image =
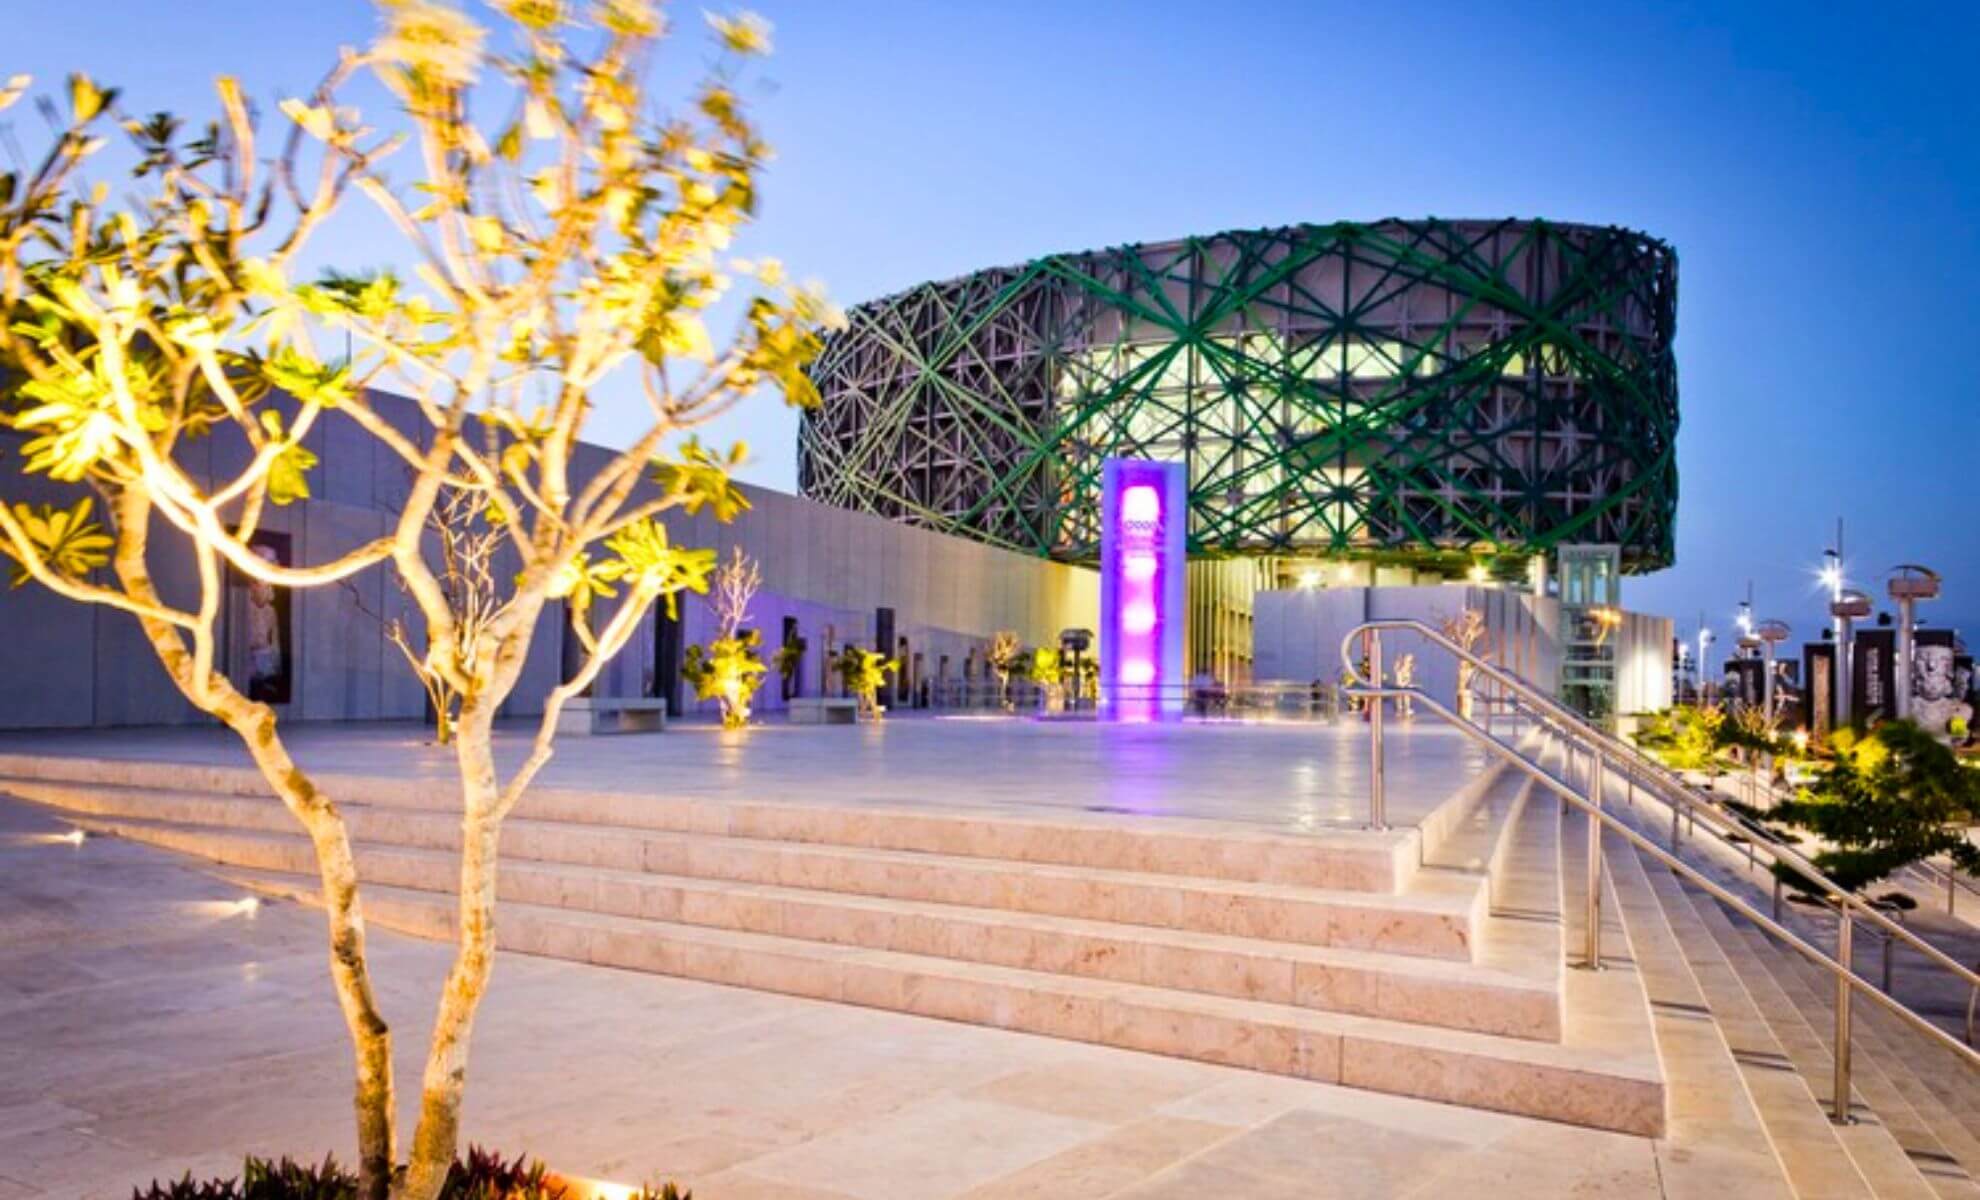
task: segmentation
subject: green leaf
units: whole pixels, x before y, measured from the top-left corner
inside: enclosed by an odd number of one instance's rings
[[[678,462],[656,464],[654,478],[691,516],[707,506],[719,521],[726,523],[751,507],[748,497],[733,481],[730,473],[747,459],[747,446],[737,442],[725,457],[719,457],[693,437],[681,447]]]
[[[90,571],[107,564],[113,541],[100,525],[90,520],[94,500],[85,496],[69,509],[60,509],[50,504],[34,506],[23,503],[14,504],[11,511],[38,557],[56,574],[70,578],[81,578]],[[16,560],[11,582],[16,589],[33,578],[10,539],[0,539],[0,552]]]
[[[271,462],[267,477],[269,499],[278,506],[285,506],[312,496],[305,474],[317,464],[318,457],[298,443],[287,442]],[[284,440],[281,416],[271,410],[260,413],[261,424],[271,439]]]
[[[292,346],[285,345],[263,364],[262,373],[269,383],[302,402],[315,404],[325,408],[335,408],[351,400],[356,395],[349,364],[326,364],[313,359]]]

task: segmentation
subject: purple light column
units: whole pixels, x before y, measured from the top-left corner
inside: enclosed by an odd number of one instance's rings
[[[1148,721],[1181,714],[1186,698],[1183,652],[1186,606],[1186,472],[1183,464],[1109,458],[1103,467],[1100,640],[1102,715],[1117,721]]]

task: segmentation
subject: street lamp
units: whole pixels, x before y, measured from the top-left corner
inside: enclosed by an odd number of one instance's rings
[[[1712,632],[1701,625],[1698,635],[1697,676],[1698,702],[1702,705],[1706,699],[1707,659],[1707,648],[1714,639]]]
[[[1842,588],[1829,606],[1836,625],[1837,639],[1836,658],[1839,668],[1835,712],[1835,726],[1839,729],[1851,722],[1851,683],[1850,664],[1853,657],[1851,644],[1854,621],[1869,616],[1873,606],[1870,597],[1858,589]]]
[[[1940,577],[1936,572],[1915,564],[1902,564],[1894,568],[1888,582],[1888,594],[1900,609],[1896,643],[1895,715],[1901,720],[1910,717],[1912,696],[1913,662],[1915,655],[1915,606],[1918,601],[1936,599],[1940,591]]]

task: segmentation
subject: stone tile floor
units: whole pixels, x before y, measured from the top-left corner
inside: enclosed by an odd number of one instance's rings
[[[1004,718],[951,719],[905,716],[856,727],[765,725],[737,735],[709,725],[685,724],[663,733],[560,739],[556,757],[540,777],[542,785],[702,798],[1114,811],[1199,817],[1295,829],[1361,824],[1367,820],[1368,741],[1365,723],[1351,718],[1334,723],[1106,725]],[[300,764],[316,771],[451,778],[455,767],[449,751],[425,743],[423,727],[411,724],[292,726],[283,732]],[[1391,720],[1387,746],[1389,818],[1410,825],[1444,799],[1485,762],[1484,752],[1447,727]],[[249,766],[234,734],[218,728],[0,733],[0,753],[69,754]],[[522,759],[534,726],[513,722],[499,733],[498,760],[505,770]]]
[[[503,954],[477,1029],[466,1123],[472,1140],[541,1156],[568,1173],[628,1182],[666,1174],[704,1200],[989,1197],[1408,1197],[1658,1196],[1660,1146],[1650,1141],[1128,1052],[687,981]],[[236,1171],[241,1153],[350,1153],[349,1058],[327,980],[318,914],[291,904],[238,912],[238,892],[181,857],[105,838],[71,846],[53,839],[67,828],[41,810],[0,798],[0,1197],[121,1197],[155,1175]],[[371,953],[384,1007],[397,1026],[400,1084],[413,1087],[447,948],[374,930]]]

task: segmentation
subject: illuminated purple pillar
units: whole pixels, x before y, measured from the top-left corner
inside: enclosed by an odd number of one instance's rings
[[[1186,612],[1186,470],[1183,464],[1114,458],[1104,463],[1102,505],[1100,642],[1102,715],[1113,720],[1146,721],[1182,714],[1187,688],[1183,655]]]

